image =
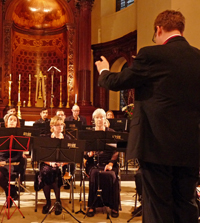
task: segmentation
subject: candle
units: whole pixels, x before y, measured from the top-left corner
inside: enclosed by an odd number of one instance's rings
[[[20,102],[20,93],[18,93],[18,102]]]
[[[19,74],[19,81],[21,81],[21,74]]]
[[[31,82],[31,74],[29,74],[29,82]]]
[[[60,82],[62,82],[62,76],[60,74]]]
[[[77,104],[77,94],[75,94],[75,104]]]
[[[10,76],[10,82],[12,78],[12,77],[11,73]]]

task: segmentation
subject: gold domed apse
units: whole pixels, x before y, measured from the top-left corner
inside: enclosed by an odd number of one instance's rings
[[[24,0],[19,3],[13,13],[12,18],[15,24],[20,27],[27,29],[52,29],[59,28],[65,25],[68,21],[67,15],[64,9],[61,4],[55,0]]]

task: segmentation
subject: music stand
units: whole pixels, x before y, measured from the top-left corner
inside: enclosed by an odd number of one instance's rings
[[[33,128],[39,129],[40,134],[49,134],[50,132],[50,121],[46,121],[45,123],[35,123],[33,124]]]
[[[126,151],[128,139],[129,133],[125,132],[115,132],[107,131],[106,134],[106,138],[108,142],[111,142],[112,140],[117,143],[117,150],[118,152],[122,152],[126,154]],[[124,171],[125,169],[127,174],[128,169],[128,161],[126,162],[124,162]],[[123,164],[120,166],[123,167]],[[120,163],[121,165],[121,162]]]
[[[19,119],[20,123],[20,127],[24,127],[25,121],[25,119]]]
[[[82,128],[82,122],[80,121],[66,121],[65,119],[65,128],[68,129],[73,129],[71,130],[76,129],[81,130]]]
[[[18,210],[22,216],[24,218],[25,218],[21,211],[20,211],[18,207],[11,196],[10,195],[10,191],[11,171],[11,155],[12,151],[18,151],[22,152],[24,151],[28,151],[30,142],[30,137],[28,137],[20,136],[20,135],[17,128],[7,128],[3,129],[0,129],[0,136],[1,134],[0,141],[0,151],[5,152],[5,151],[9,151],[9,171],[8,190],[8,195],[6,201],[3,206],[1,210],[2,213],[3,208],[5,209],[4,212],[2,220],[3,223],[3,219],[6,213],[7,216],[7,219],[10,219],[16,210]],[[10,199],[11,199],[15,206],[15,208],[12,214],[10,214]],[[6,209],[8,205],[8,211],[7,213]]]
[[[85,146],[85,141],[75,140],[59,139],[44,137],[41,141],[41,137],[36,137],[34,138],[33,151],[33,160],[36,161],[40,162],[44,161],[53,162],[61,162],[74,163],[78,162],[82,164],[83,154]],[[42,221],[41,223],[45,220],[47,216],[51,213],[57,204],[57,202],[55,202],[55,204],[51,207],[49,211]],[[81,222],[77,219],[68,211],[62,206],[61,205],[62,209],[63,210],[71,216],[72,216],[76,221]],[[72,195],[73,193],[73,183],[72,185]],[[73,202],[72,207],[73,207],[74,203]]]
[[[78,139],[82,140],[86,140],[86,151],[89,151],[98,150],[94,148],[97,148],[97,139],[105,139],[105,131],[99,131],[83,130],[79,130],[78,133]]]
[[[118,131],[122,132],[127,131],[127,124],[128,120],[125,118],[115,118],[113,119],[108,119],[108,120],[110,123],[110,128],[115,129],[113,130]]]

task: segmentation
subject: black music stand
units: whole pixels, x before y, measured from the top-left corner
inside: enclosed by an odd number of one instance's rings
[[[6,213],[7,216],[7,219],[10,219],[16,210],[18,210],[22,216],[24,218],[25,218],[21,211],[20,211],[18,207],[11,196],[10,195],[10,191],[11,171],[11,155],[12,151],[18,151],[22,152],[24,151],[28,151],[30,142],[30,137],[18,136],[20,135],[17,128],[7,128],[3,129],[0,129],[0,136],[1,134],[0,141],[0,151],[4,152],[5,151],[9,151],[9,171],[8,190],[8,195],[5,203],[1,210],[1,213],[4,207],[4,212],[2,220],[3,223],[3,219]],[[11,199],[15,206],[15,208],[12,214],[10,214],[10,199]],[[6,209],[8,205],[8,211],[7,213]]]
[[[50,121],[47,121],[43,123],[35,123],[33,124],[33,128],[39,129],[41,135],[42,134],[49,134],[50,132]]]
[[[65,126],[66,124],[65,128],[68,129],[73,129],[71,130],[76,129],[81,130],[82,128],[82,122],[80,121],[66,121],[65,119]]]
[[[79,130],[78,133],[78,139],[82,140],[86,140],[86,151],[91,151],[96,150],[98,150],[94,148],[97,148],[97,139],[105,139],[106,135],[105,136],[105,131],[99,131],[83,130]]]
[[[71,148],[78,149],[78,153],[76,153],[75,159],[75,163],[80,163],[81,173],[81,180],[83,176],[82,170],[83,162],[83,156],[85,149],[86,145],[86,141],[84,140],[69,140],[65,139],[61,141],[61,148]],[[80,210],[74,213],[76,214],[81,213],[85,214],[82,210],[82,193],[81,189],[80,190],[80,200],[79,198],[80,206]],[[74,188],[73,183],[71,188],[72,190],[72,212],[74,212]],[[74,180],[74,176],[72,179],[72,183]],[[82,185],[80,182],[80,188],[81,188]]]
[[[115,129],[113,130],[118,131],[122,132],[127,131],[128,124],[128,120],[125,118],[115,118],[113,119],[108,119],[108,120],[110,123],[110,128]]]
[[[52,139],[47,137],[43,137],[41,141],[41,137],[36,137],[34,138],[33,151],[33,161],[37,161],[40,162],[45,161],[52,162],[50,161],[57,162],[62,162],[73,163],[80,162],[82,165],[83,154],[85,145],[84,141],[77,140],[57,139]],[[49,211],[42,221],[41,223],[46,219],[48,215],[52,212],[57,204],[57,202],[55,202],[55,204],[51,207]],[[62,206],[61,205],[62,209],[63,210],[71,216],[72,216],[76,221],[81,222],[77,219],[68,211]],[[72,195],[73,193],[73,183],[72,185]],[[72,206],[74,205],[73,203]]]

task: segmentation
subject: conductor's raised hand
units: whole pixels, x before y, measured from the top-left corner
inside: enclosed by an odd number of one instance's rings
[[[109,64],[107,60],[104,56],[101,56],[101,60],[95,62],[95,64],[97,67],[97,69],[100,75],[101,70],[109,70]]]

